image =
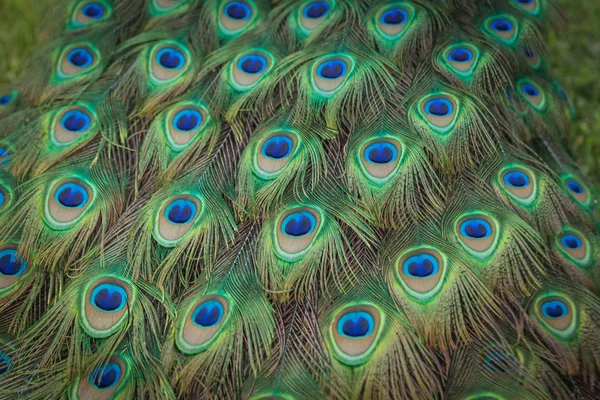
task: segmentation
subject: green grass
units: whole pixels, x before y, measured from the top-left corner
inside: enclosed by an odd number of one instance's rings
[[[559,0],[568,21],[568,25],[559,32],[552,33],[548,39],[551,52],[551,62],[555,74],[577,107],[577,119],[572,123],[569,140],[572,150],[582,169],[598,182],[600,175],[600,9],[596,1],[590,0]],[[1,0],[0,11],[0,69],[5,72],[0,76],[0,87],[15,81],[19,74],[23,61],[32,53],[40,39],[35,27],[44,15],[44,6],[53,0]]]

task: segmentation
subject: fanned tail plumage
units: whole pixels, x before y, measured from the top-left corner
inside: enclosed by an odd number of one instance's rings
[[[551,72],[544,36],[564,22],[554,0],[272,0],[57,0],[42,27],[51,39],[38,50],[20,81],[0,93],[0,398],[145,399],[390,399],[591,399],[600,397],[600,219],[594,187],[581,172],[565,144],[574,106]]]

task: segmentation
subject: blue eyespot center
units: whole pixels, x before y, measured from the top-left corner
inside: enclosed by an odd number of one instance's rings
[[[561,244],[565,247],[572,249],[577,249],[581,248],[583,244],[581,239],[577,236],[573,234],[570,234],[563,236],[561,240]]]
[[[510,20],[506,19],[499,19],[492,21],[491,26],[492,29],[496,31],[503,32],[508,32],[512,30],[513,28],[513,24]]]
[[[165,211],[165,215],[168,220],[172,223],[177,224],[186,224],[190,222],[195,216],[197,211],[195,203],[189,200],[183,199],[177,199],[168,205]]]
[[[203,303],[197,307],[192,316],[192,321],[197,325],[206,328],[211,327],[216,325],[220,322],[222,318],[224,313],[224,309],[222,305],[219,301],[214,300],[210,300]]]
[[[4,193],[0,190],[0,209],[3,206],[6,200],[6,197]]]
[[[538,89],[534,86],[530,84],[526,84],[522,86],[522,92],[529,96],[534,97],[539,95],[539,93]]]
[[[90,3],[86,5],[82,8],[82,13],[88,17],[93,19],[97,19],[101,18],[104,14],[104,9],[100,4],[96,3]]]
[[[249,6],[241,2],[237,1],[233,1],[228,3],[225,7],[225,12],[227,16],[233,19],[240,20],[247,20],[251,14],[251,10]]]
[[[15,277],[21,275],[25,271],[26,267],[26,263],[23,258],[17,255],[17,250],[9,248],[0,251],[0,274],[6,276],[10,276]]]
[[[267,157],[275,159],[281,159],[289,156],[292,150],[293,146],[293,142],[289,137],[285,136],[273,136],[264,142],[262,149],[262,154]]]
[[[167,69],[174,70],[179,70],[184,66],[185,62],[185,58],[184,54],[180,51],[174,48],[163,48],[158,52],[156,57],[159,64],[163,67]]]
[[[202,114],[198,111],[194,109],[185,109],[178,111],[174,118],[174,125],[177,130],[187,132],[195,130],[199,127],[203,119]]]
[[[399,25],[405,22],[408,18],[408,13],[405,9],[397,7],[399,8],[393,8],[386,11],[381,15],[380,20],[381,23],[387,25]]]
[[[73,132],[80,132],[84,131],[89,127],[91,123],[91,119],[89,115],[79,110],[71,110],[66,112],[63,116],[61,120],[61,124],[64,129]]]
[[[339,320],[337,328],[339,333],[344,336],[352,338],[362,338],[368,336],[373,332],[374,326],[374,321],[372,316],[368,313],[364,311],[358,311],[354,312],[350,312],[341,317]]]
[[[369,145],[365,150],[365,159],[371,163],[380,164],[387,164],[396,160],[398,151],[395,146],[390,143],[386,142],[377,142]]]
[[[243,71],[249,74],[257,74],[262,73],[265,69],[267,65],[267,61],[265,57],[261,55],[255,54],[250,54],[252,55],[247,55],[241,58],[238,63],[238,68]]]
[[[284,233],[289,236],[298,237],[307,235],[313,232],[315,228],[316,224],[316,219],[310,212],[300,211],[289,214],[283,221],[282,225]]]
[[[568,187],[570,191],[574,192],[572,193],[580,194],[584,193],[584,189],[582,185],[578,182],[574,180],[569,180],[567,184]]]
[[[55,197],[58,202],[63,206],[69,208],[81,208],[87,203],[88,199],[88,194],[86,189],[82,186],[76,183],[70,182],[61,185],[56,192]]]
[[[99,365],[93,370],[88,379],[89,382],[99,389],[107,389],[112,387],[119,381],[121,373],[121,367],[116,363],[112,362],[108,362],[103,364]]]
[[[347,69],[347,65],[344,61],[337,59],[323,61],[318,67],[317,70],[317,75],[322,78],[327,79],[337,79],[345,75]]]
[[[542,304],[542,312],[545,317],[554,319],[555,318],[561,318],[567,315],[569,311],[567,305],[563,301],[559,300],[551,300]]]
[[[10,94],[7,94],[0,96],[0,106],[3,106],[7,104],[11,101],[12,97]]]
[[[439,264],[436,258],[429,254],[421,254],[417,255],[414,255],[408,258],[404,263],[403,269],[405,274],[412,277],[417,278],[426,278],[436,274],[439,269]]]
[[[91,296],[92,304],[99,309],[106,312],[112,312],[121,310],[126,304],[128,296],[126,291],[118,285],[106,283],[102,283],[93,290]]]
[[[453,111],[453,105],[449,100],[441,98],[437,98],[428,101],[425,105],[425,110],[428,114],[436,116],[442,117],[450,115]]]
[[[486,238],[490,236],[492,232],[492,228],[488,222],[482,219],[477,218],[473,218],[465,221],[461,224],[460,232],[463,236],[468,237],[474,239],[481,239]]]
[[[504,175],[504,183],[508,186],[517,188],[521,188],[529,186],[530,182],[529,177],[525,173],[518,171],[511,171]]]
[[[329,8],[329,4],[323,1],[316,1],[307,5],[304,10],[304,17],[311,19],[317,19],[322,17],[328,12]]]
[[[472,60],[473,58],[473,53],[470,49],[463,47],[459,47],[454,49],[450,52],[448,56],[451,61],[458,62],[467,62]]]
[[[87,67],[91,65],[93,61],[93,56],[90,51],[84,48],[76,48],[68,52],[67,59],[72,65],[82,69]]]
[[[0,377],[10,371],[12,364],[11,358],[7,355],[0,351]]]
[[[529,4],[534,0],[516,0],[517,3],[524,4]]]

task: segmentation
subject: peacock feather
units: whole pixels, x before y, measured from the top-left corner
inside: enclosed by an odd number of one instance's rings
[[[544,37],[565,23],[554,0],[235,0],[57,0],[40,27],[49,39],[34,55],[20,82],[0,90],[0,398],[39,399],[541,399],[592,399],[600,397],[600,220],[594,184],[581,171],[565,143],[575,108],[552,72]]]

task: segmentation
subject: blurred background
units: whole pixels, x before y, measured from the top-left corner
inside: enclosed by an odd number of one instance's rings
[[[600,180],[600,3],[596,0],[558,0],[568,21],[567,25],[558,32],[553,32],[548,39],[552,67],[555,75],[576,106],[577,116],[571,127],[569,140],[571,148],[583,171],[599,185]],[[57,0],[0,0],[0,70],[4,72],[0,77],[0,88],[17,79],[23,62],[35,50],[37,43],[44,40],[36,31],[36,23],[46,16],[44,12],[47,6]]]

